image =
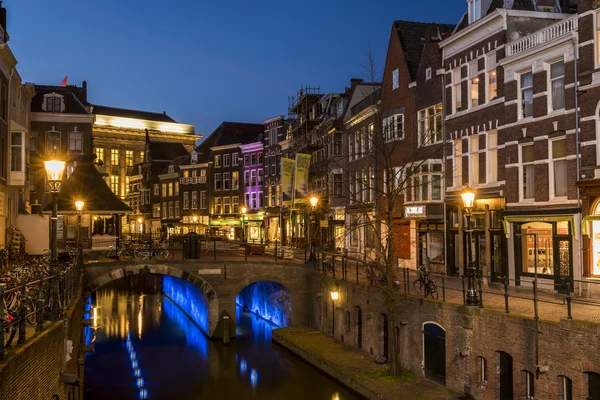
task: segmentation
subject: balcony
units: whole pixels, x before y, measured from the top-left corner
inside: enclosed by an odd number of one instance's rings
[[[540,30],[518,40],[510,43],[507,45],[506,56],[509,57],[526,51],[542,44],[550,42],[558,38],[562,37],[578,30],[578,16],[574,14],[574,16],[557,22]]]
[[[194,177],[184,177],[180,178],[180,184],[182,185],[195,184],[201,184],[206,183],[206,176],[196,176]]]

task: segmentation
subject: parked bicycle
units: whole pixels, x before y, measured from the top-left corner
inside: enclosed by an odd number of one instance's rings
[[[431,279],[429,271],[428,272],[423,264],[417,270],[420,276],[413,282],[413,286],[416,293],[421,296],[426,297],[430,294],[433,299],[437,300],[439,296],[438,295],[437,288],[433,279]]]
[[[168,246],[168,242],[162,241],[155,244],[147,243],[138,248],[134,250],[134,257],[139,260],[146,260],[155,257],[159,259],[168,259],[172,257],[172,252],[169,251]]]

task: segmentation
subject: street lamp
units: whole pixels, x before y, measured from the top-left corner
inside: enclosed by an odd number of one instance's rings
[[[58,160],[49,160],[44,162],[46,173],[47,182],[50,187],[50,192],[52,196],[53,204],[51,222],[52,222],[51,235],[51,264],[54,265],[57,263],[57,227],[58,197],[66,162]]]
[[[143,220],[140,216],[137,220],[138,224],[138,228],[140,236],[140,239],[143,233]]]
[[[310,222],[308,228],[308,241],[310,245],[310,254],[308,262],[316,260],[316,251],[314,243],[313,245],[314,240],[312,236],[313,236],[313,229],[314,229],[312,225],[314,222],[315,217],[314,212],[316,206],[317,206],[319,199],[313,195],[309,200],[311,205],[311,209]]]
[[[241,209],[242,217],[242,242],[244,243],[246,242],[245,237],[245,216],[247,212],[247,208],[246,207],[242,207]]]
[[[466,304],[471,306],[475,305],[479,305],[479,301],[478,294],[475,288],[475,275],[476,277],[475,265],[472,259],[472,239],[471,216],[471,209],[473,208],[475,196],[475,192],[471,190],[467,187],[461,194],[462,200],[466,215],[466,227],[465,231],[467,234],[467,240],[466,265],[468,281],[468,288],[466,298]]]
[[[331,291],[332,307],[332,334],[335,339],[335,303],[339,298],[339,293],[336,288],[335,290]]]
[[[79,200],[75,202],[75,204],[77,215],[77,232],[76,241],[77,247],[78,257],[80,257],[81,249],[80,230],[81,226],[81,221],[82,213],[84,206],[84,201]]]
[[[197,230],[197,224],[196,226],[198,218],[198,217],[194,215],[192,218],[194,227],[194,232],[197,233],[198,233]]]

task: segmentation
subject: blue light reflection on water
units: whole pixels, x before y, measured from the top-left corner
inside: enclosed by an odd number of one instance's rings
[[[289,291],[283,285],[273,282],[261,282],[253,283],[242,290],[236,297],[236,302],[238,306],[246,307],[252,312],[256,314],[279,327],[285,327],[290,324],[291,314],[291,304]]]
[[[204,292],[196,286],[188,282],[181,279],[165,275],[163,278],[163,292],[171,299],[206,333],[209,331],[208,300]]]
[[[176,324],[181,331],[185,334],[186,345],[200,352],[203,358],[206,358],[208,354],[208,339],[204,333],[199,329],[195,322],[191,320],[189,316],[184,313],[181,308],[168,298],[164,298],[163,305],[163,312],[165,316]]]

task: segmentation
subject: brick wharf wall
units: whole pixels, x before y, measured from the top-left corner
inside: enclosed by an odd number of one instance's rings
[[[68,387],[62,382],[61,373],[63,369],[65,326],[63,320],[51,324],[41,333],[31,338],[23,346],[17,347],[13,355],[0,364],[0,400],[49,400],[54,395],[58,395],[60,399],[66,399],[68,391],[72,394],[68,398],[76,400],[81,399],[81,395],[73,395],[73,390],[77,391],[82,390],[82,385],[78,388]],[[74,341],[73,345],[74,351],[72,359],[67,365],[66,372],[75,373],[78,369],[83,377],[83,366],[78,364],[77,350],[82,336],[83,298],[73,304],[66,316],[69,338]]]
[[[498,371],[501,350],[513,357],[513,392],[516,398],[525,398],[525,371],[535,372],[535,346],[536,340],[534,320],[483,309],[460,306],[398,295],[396,319],[396,333],[399,346],[399,356],[402,367],[423,375],[423,324],[430,321],[439,325],[446,331],[446,386],[458,392],[469,391],[478,399],[498,399],[500,387]],[[535,383],[535,398],[546,399],[557,398],[560,393],[559,376],[564,375],[573,381],[573,398],[586,398],[587,372],[600,373],[600,325],[566,320],[559,323],[539,322],[539,365],[548,365],[548,372],[541,373]],[[340,298],[336,304],[335,316],[336,324],[336,338],[347,345],[357,347],[356,306],[362,309],[362,350],[375,356],[382,354],[383,341],[381,313],[387,313],[382,292],[378,288],[359,286],[316,275],[312,278],[313,291],[312,304],[314,327],[330,335],[332,324],[332,305],[329,291],[335,286],[340,290]],[[480,357],[487,359],[487,383],[480,383]],[[349,324],[345,323],[348,311]]]

